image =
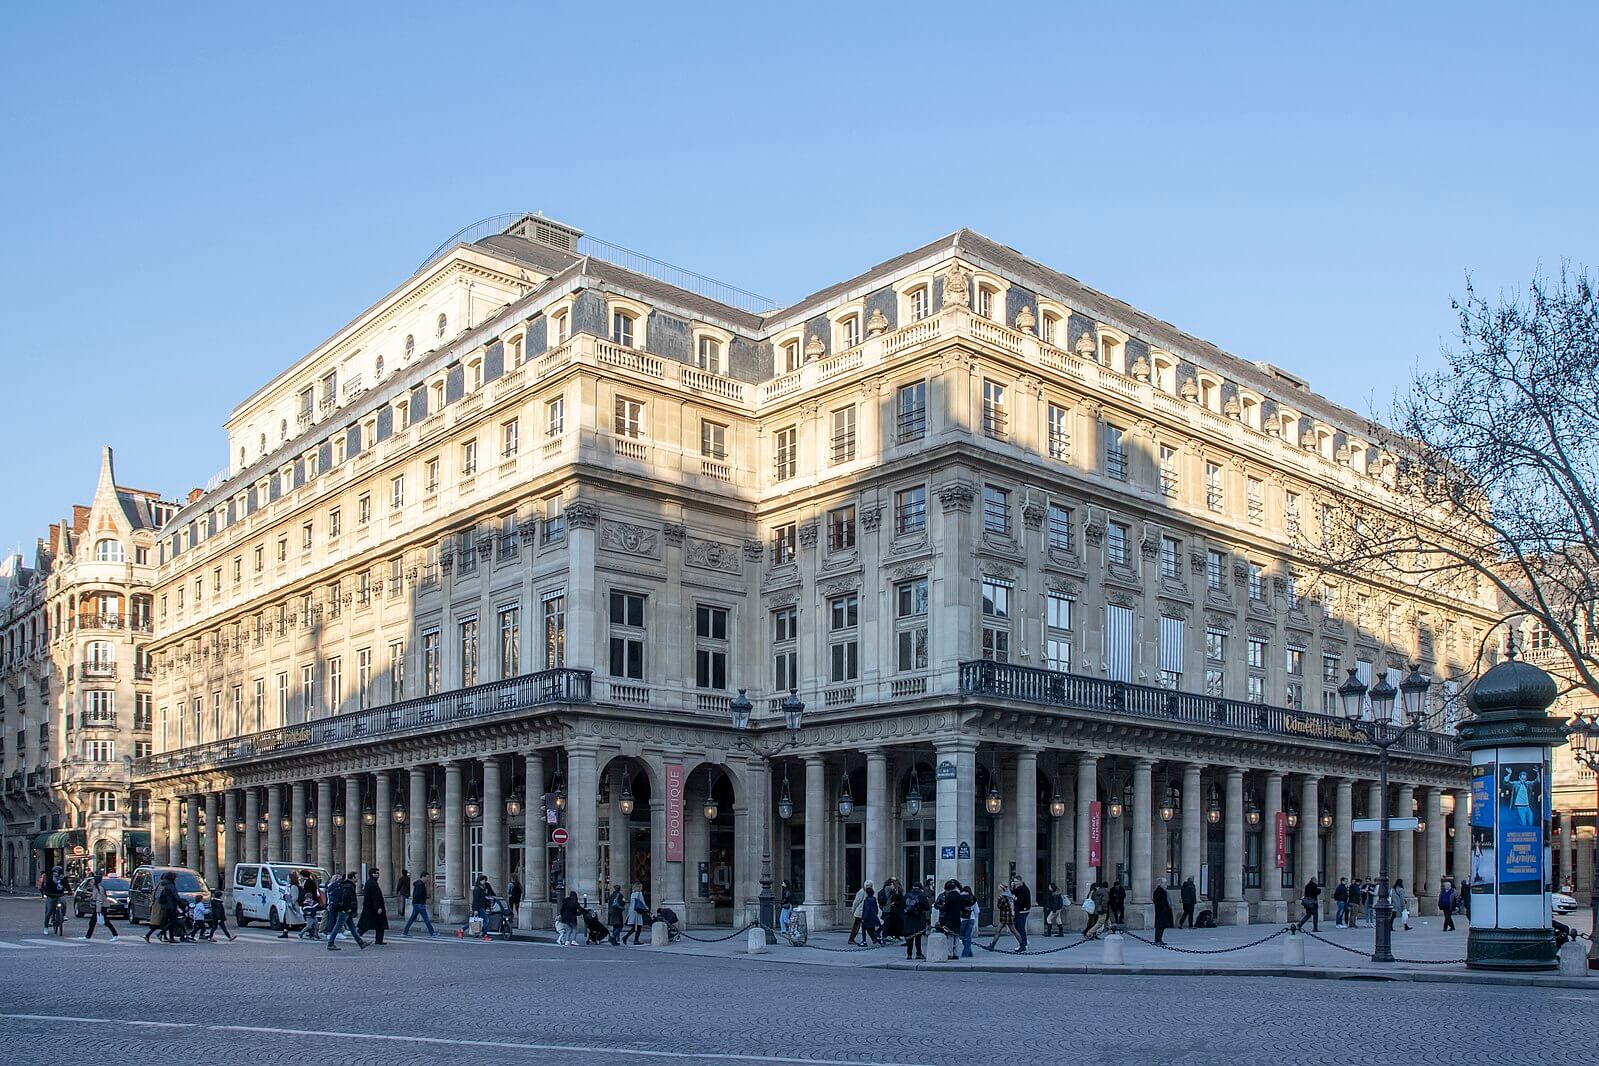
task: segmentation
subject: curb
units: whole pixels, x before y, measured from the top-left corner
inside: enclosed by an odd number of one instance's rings
[[[1021,973],[1047,975],[1068,975],[1234,977],[1270,977],[1314,980],[1377,981],[1582,989],[1599,990],[1592,979],[1537,975],[1439,971],[1274,967],[1188,967],[1083,965],[1070,967],[1049,964],[1002,966],[984,963],[907,963],[890,961],[869,968],[939,972]]]

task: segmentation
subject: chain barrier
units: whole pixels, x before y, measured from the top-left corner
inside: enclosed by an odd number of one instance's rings
[[[1023,956],[1038,956],[1052,954],[1078,947],[1091,942],[1096,938],[1083,937],[1077,941],[1050,948],[1022,951],[1006,952],[1004,953]],[[1001,949],[995,946],[977,943],[974,945],[988,952],[999,953]]]
[[[725,936],[706,938],[697,937],[680,928],[679,933],[683,938],[700,943],[714,943],[725,942],[745,933],[752,928],[756,927],[757,922],[749,922],[740,928]]]
[[[1315,933],[1304,933],[1305,936],[1343,951],[1368,959],[1371,954],[1367,951],[1347,946],[1328,939]],[[1396,956],[1393,961],[1413,965],[1463,965],[1468,961],[1464,958],[1458,959],[1436,960],[1408,959]]]
[[[1288,929],[1282,928],[1253,942],[1225,948],[1207,949],[1186,948],[1163,942],[1157,944],[1151,940],[1125,929],[1120,930],[1123,934],[1147,945],[1178,953],[1197,955],[1216,955],[1249,949],[1266,943],[1287,933]]]

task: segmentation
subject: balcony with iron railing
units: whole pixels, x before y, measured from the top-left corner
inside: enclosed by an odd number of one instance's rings
[[[79,677],[89,679],[115,679],[117,675],[117,665],[115,661],[97,660],[86,660],[79,665]]]

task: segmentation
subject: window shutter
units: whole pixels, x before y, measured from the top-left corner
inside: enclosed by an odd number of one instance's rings
[[[1169,673],[1181,674],[1183,667],[1184,629],[1184,619],[1162,616],[1160,634],[1161,645],[1160,652],[1161,670]]]
[[[1106,658],[1107,678],[1128,683],[1132,680],[1132,631],[1133,609],[1112,604],[1106,604]]]

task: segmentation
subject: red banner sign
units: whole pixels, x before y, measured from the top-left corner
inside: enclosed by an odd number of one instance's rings
[[[1102,865],[1102,804],[1098,801],[1092,801],[1089,806],[1088,824],[1089,864],[1093,868]]]
[[[669,763],[665,765],[667,810],[666,815],[666,859],[671,862],[681,862],[685,860],[684,845],[684,803],[685,777],[683,764]]]
[[[1287,828],[1286,814],[1280,811],[1275,814],[1275,831],[1274,860],[1276,868],[1281,869],[1286,866],[1286,850]]]

